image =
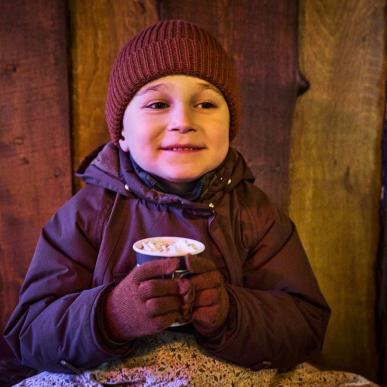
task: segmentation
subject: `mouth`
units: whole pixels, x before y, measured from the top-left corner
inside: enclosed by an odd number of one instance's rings
[[[172,145],[162,146],[158,149],[164,150],[162,151],[181,152],[194,152],[203,150],[206,147],[202,146],[195,145],[189,144],[170,144]]]

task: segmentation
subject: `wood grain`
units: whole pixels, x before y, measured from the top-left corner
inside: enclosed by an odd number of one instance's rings
[[[322,358],[326,366],[358,372],[375,380],[377,364],[374,323],[375,291],[375,275],[374,271],[378,240],[378,210],[380,191],[380,147],[383,122],[385,67],[385,34],[384,1],[318,0],[308,1],[302,0],[300,4],[300,55],[302,68],[311,83],[311,90],[300,99],[297,106],[292,140],[290,213],[295,220],[322,288],[333,311]]]
[[[292,0],[268,1],[255,1],[243,0],[239,1],[225,0],[214,1],[208,0],[197,1],[193,0],[164,0],[159,2],[160,18],[184,18],[198,24],[212,33],[235,59],[240,77],[241,91],[242,119],[241,129],[234,144],[246,158],[256,178],[256,183],[281,207],[287,209],[289,196],[289,179],[288,170],[290,146],[291,125],[298,87],[297,18],[297,2]]]
[[[125,1],[103,0],[72,0],[69,2],[70,10],[72,45],[71,51],[72,57],[72,116],[73,138],[73,158],[74,166],[77,167],[86,155],[95,148],[108,140],[108,136],[104,116],[104,105],[110,69],[112,63],[119,49],[123,45],[136,33],[144,27],[157,21],[156,6],[153,0],[142,1],[138,0]],[[78,180],[75,186],[79,187]]]
[[[67,62],[67,43],[65,2],[58,0],[38,0],[33,2],[18,0],[2,0],[0,4],[0,154],[1,161],[0,182],[0,311],[0,329],[17,303],[19,288],[31,259],[41,226],[46,222],[51,215],[71,194],[68,91]]]
[[[387,219],[387,102],[385,108],[382,142],[382,179],[381,202],[380,219],[381,217],[381,227],[378,258],[376,266],[377,294],[376,320],[377,345],[379,352],[380,364],[379,371],[380,383],[387,384],[387,223],[386,225]],[[386,85],[386,92],[387,90],[387,83]]]

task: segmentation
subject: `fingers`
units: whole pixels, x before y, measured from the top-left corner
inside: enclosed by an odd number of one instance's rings
[[[214,306],[210,306],[208,307],[203,307],[194,311],[192,315],[192,319],[194,323],[198,323],[203,326],[206,327],[211,327],[218,323],[218,316],[220,315],[219,310],[221,308]]]
[[[138,266],[129,274],[135,282],[139,283],[153,278],[161,278],[165,275],[170,275],[178,268],[179,264],[179,258],[167,258],[165,259],[159,259],[154,261],[148,262],[140,266]]]
[[[192,316],[192,311],[193,307],[192,304],[184,303],[181,310],[182,317],[182,321],[183,321],[187,322],[191,320]]]
[[[206,257],[191,255],[188,254],[185,258],[185,262],[187,269],[188,270],[192,273],[197,274],[217,270],[216,266],[212,260]]]
[[[176,280],[179,290],[179,294],[182,295],[187,294],[185,293],[189,292],[192,287],[191,282],[189,279],[185,278],[181,278],[181,279]]]
[[[145,302],[145,306],[148,317],[152,317],[174,313],[181,315],[181,311],[182,305],[181,299],[178,297],[169,296],[165,297],[154,298],[150,299]]]
[[[181,314],[177,312],[172,312],[174,313],[170,313],[163,315],[157,316],[153,318],[152,319],[152,329],[155,334],[158,330],[160,332],[171,326],[174,323],[180,321],[181,317]]]
[[[141,282],[138,287],[138,293],[140,298],[144,301],[151,298],[167,296],[176,296],[180,294],[179,285],[176,280],[168,279],[152,279],[145,281]]]
[[[191,281],[191,285],[195,287],[196,291],[213,288],[217,288],[223,285],[224,280],[220,272],[216,271],[210,271],[212,272],[208,272],[192,276]]]
[[[216,288],[218,289],[211,288],[213,289],[207,289],[196,293],[196,296],[193,305],[194,308],[206,307],[215,305],[220,303],[221,301],[221,288]]]

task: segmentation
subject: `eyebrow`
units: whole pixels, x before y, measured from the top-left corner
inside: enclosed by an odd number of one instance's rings
[[[139,91],[134,95],[136,96],[140,96],[145,94],[151,91],[157,91],[161,88],[166,88],[166,85],[164,83],[160,83],[158,84],[154,84],[156,85],[149,86],[140,91]]]
[[[135,96],[140,96],[152,91],[158,91],[161,89],[167,89],[168,87],[168,83],[159,83],[147,87],[140,91],[135,94]],[[208,90],[206,89],[212,90],[218,94],[223,97],[223,95],[221,91],[215,86],[209,83],[203,82],[201,82],[197,84],[202,90]]]
[[[198,84],[201,88],[201,89],[205,90],[208,89],[212,90],[223,97],[223,95],[221,91],[215,86],[209,83],[203,82],[202,82]]]

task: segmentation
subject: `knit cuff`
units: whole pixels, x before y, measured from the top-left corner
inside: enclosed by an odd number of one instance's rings
[[[104,306],[107,296],[112,289],[113,285],[106,289],[103,294],[100,298],[99,303],[96,310],[96,315],[98,335],[100,339],[103,346],[109,349],[114,350],[119,349],[128,345],[129,341],[119,341],[112,338],[108,331],[106,327],[105,316],[105,310]]]

